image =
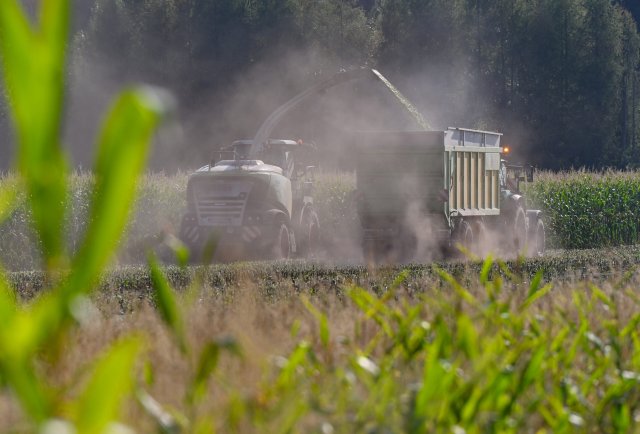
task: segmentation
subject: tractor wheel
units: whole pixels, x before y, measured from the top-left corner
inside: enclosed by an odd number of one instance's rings
[[[534,228],[530,231],[528,243],[529,251],[530,256],[535,257],[541,257],[544,255],[546,247],[546,235],[544,223],[541,219],[538,219],[536,223]]]
[[[526,216],[524,211],[522,207],[518,207],[515,214],[513,222],[512,231],[512,242],[513,250],[516,255],[520,255],[524,253],[523,251],[527,240],[527,233]]]
[[[280,226],[276,228],[278,232],[274,241],[272,248],[271,255],[271,259],[279,260],[284,259],[288,259],[290,255],[291,249],[289,229],[285,223],[281,223]]]
[[[299,242],[299,251],[301,257],[309,258],[313,258],[317,253],[319,245],[320,232],[320,225],[318,217],[315,211],[309,210],[303,217],[303,221],[300,230],[300,237],[296,236],[296,241]]]

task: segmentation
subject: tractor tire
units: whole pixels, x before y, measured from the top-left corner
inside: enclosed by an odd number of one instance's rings
[[[517,255],[521,255],[525,253],[524,251],[527,240],[527,227],[526,216],[523,207],[518,207],[515,213],[512,228],[512,246],[513,252]]]
[[[291,245],[289,229],[285,223],[281,223],[279,227],[276,226],[277,234],[273,243],[271,251],[271,259],[277,260],[281,260],[288,259],[291,253]]]
[[[528,244],[529,250],[529,255],[533,257],[543,257],[546,249],[546,235],[545,226],[542,220],[538,219],[534,227],[530,228]]]
[[[315,211],[311,209],[304,214],[302,223],[299,230],[296,234],[296,242],[299,243],[298,247],[300,256],[309,259],[313,258],[317,255],[320,239],[320,226],[319,219]]]

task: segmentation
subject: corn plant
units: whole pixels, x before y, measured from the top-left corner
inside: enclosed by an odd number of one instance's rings
[[[606,172],[601,174],[579,171],[570,173],[554,174],[543,174],[531,187],[527,192],[531,200],[544,210],[546,221],[556,244],[565,248],[585,248],[634,244],[640,240],[640,220],[636,217],[640,211],[640,178],[636,172]]]
[[[94,168],[95,185],[91,193],[87,228],[76,254],[69,258],[65,249],[63,220],[67,201],[68,163],[60,141],[63,109],[65,68],[70,6],[68,0],[43,0],[36,22],[32,25],[17,0],[4,0],[0,5],[0,45],[4,78],[18,142],[17,183],[23,184],[34,233],[41,248],[42,261],[52,283],[50,289],[27,305],[18,304],[4,274],[0,278],[0,377],[4,386],[13,392],[32,429],[46,430],[62,426],[80,433],[116,432],[122,399],[131,393],[134,385],[133,368],[141,348],[140,340],[130,336],[114,344],[97,360],[78,397],[74,399],[66,397],[40,367],[45,360],[55,364],[55,355],[62,351],[67,330],[84,319],[89,294],[112,255],[125,225],[134,196],[138,177],[144,167],[150,138],[163,112],[163,104],[157,93],[147,89],[133,89],[126,91],[117,99],[106,118],[97,142],[97,156]],[[17,192],[13,184],[5,184],[2,194],[3,218],[13,205]]]

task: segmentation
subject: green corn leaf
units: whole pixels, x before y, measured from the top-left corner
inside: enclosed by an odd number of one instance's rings
[[[348,295],[351,299],[366,316],[366,317],[374,320],[384,331],[387,336],[393,336],[393,330],[387,319],[392,316],[391,310],[379,299],[362,288],[354,287],[348,293]]]
[[[460,314],[457,319],[457,333],[456,342],[465,353],[470,360],[475,360],[478,354],[481,349],[477,347],[480,340],[477,333],[471,318],[464,314]]]
[[[634,315],[628,323],[620,333],[620,337],[626,337],[631,333],[637,330],[639,325],[640,325],[640,313]]]
[[[298,367],[302,366],[309,356],[311,349],[308,343],[303,341],[298,344],[289,357],[282,369],[276,381],[279,388],[284,389],[288,389],[292,387],[295,380],[295,377]]]
[[[13,290],[10,286],[6,275],[3,269],[0,266],[0,334],[2,330],[11,330],[11,325],[16,314],[17,309],[15,292]]]
[[[235,339],[223,339],[207,343],[202,351],[201,351],[195,377],[192,383],[191,388],[188,394],[188,401],[192,404],[202,398],[206,390],[207,381],[210,376],[217,368],[219,360],[220,352],[224,350],[228,351],[237,356],[243,356],[240,347]]]
[[[487,285],[489,281],[489,275],[494,263],[493,258],[491,255],[487,255],[486,259],[484,260],[480,274],[480,281],[483,285]]]
[[[458,283],[458,282],[452,275],[448,273],[444,270],[438,267],[434,266],[434,267],[440,278],[450,284],[451,286],[460,297],[470,304],[474,306],[480,305],[478,301],[468,290]]]
[[[389,289],[387,292],[387,294],[391,293],[391,295],[393,294],[395,290],[399,288],[407,279],[408,278],[410,273],[409,270],[403,270],[394,280]]]
[[[77,434],[95,434],[104,432],[109,423],[118,419],[120,408],[124,398],[132,392],[134,383],[134,368],[141,346],[139,339],[133,338],[127,338],[111,347],[103,357],[98,361],[88,385],[79,399],[77,412]]]
[[[41,28],[31,29],[28,19],[16,0],[3,0],[0,4],[0,41],[4,70],[5,82],[20,145],[18,151],[18,167],[25,180],[35,228],[41,240],[46,264],[50,269],[63,263],[63,221],[65,209],[67,164],[59,139],[61,129],[62,109],[64,90],[63,83],[69,12],[68,0],[44,0],[41,17]]]
[[[73,262],[73,273],[66,289],[71,293],[87,291],[97,278],[114,251],[122,235],[134,198],[138,179],[144,167],[151,137],[161,117],[163,106],[159,95],[150,90],[139,89],[125,92],[116,103],[106,121],[100,138],[95,169],[96,184],[91,202],[90,221],[83,243]]]
[[[16,202],[19,185],[17,178],[5,178],[0,181],[0,223],[6,220],[15,209],[17,205]]]
[[[41,380],[37,378],[34,367],[29,359],[18,357],[4,353],[0,359],[0,371],[3,375],[4,379],[11,388],[20,403],[22,409],[34,422],[41,423],[51,416],[52,405],[50,397],[45,386]],[[8,337],[3,336],[3,340]]]
[[[162,407],[152,396],[142,389],[138,389],[136,395],[137,400],[147,414],[154,420],[157,425],[159,434],[180,434],[183,430],[177,418]],[[183,420],[185,418],[180,413],[179,420]]]
[[[538,300],[546,295],[553,287],[553,286],[550,282],[541,288],[536,290],[527,297],[520,307],[520,311],[523,311],[527,309],[534,303]]]
[[[611,299],[610,297],[605,294],[602,290],[595,285],[593,284],[589,284],[589,287],[593,293],[593,296],[597,299],[601,301],[609,307],[615,310],[616,308],[615,304]]]
[[[301,296],[301,300],[305,307],[315,318],[319,324],[320,334],[320,338],[322,345],[326,348],[328,348],[330,336],[327,316],[315,308],[306,296]]]
[[[155,292],[154,294],[157,307],[164,322],[168,326],[178,343],[180,350],[184,353],[188,352],[184,332],[184,321],[173,290],[166,279],[154,257],[150,255],[149,262],[151,277]]]
[[[535,275],[531,282],[527,296],[528,297],[532,296],[534,294],[539,290],[542,281],[543,275],[542,269],[535,274]]]

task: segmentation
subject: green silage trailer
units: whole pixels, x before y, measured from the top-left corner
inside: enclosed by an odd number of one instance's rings
[[[444,131],[392,132],[369,132],[358,134],[356,175],[363,255],[367,261],[382,262],[403,262],[451,254],[461,246],[473,253],[482,254],[494,249],[513,254],[522,253],[542,255],[546,238],[540,210],[527,209],[526,202],[520,190],[520,183],[531,179],[532,171],[514,171],[502,158],[501,133],[455,128]]]

